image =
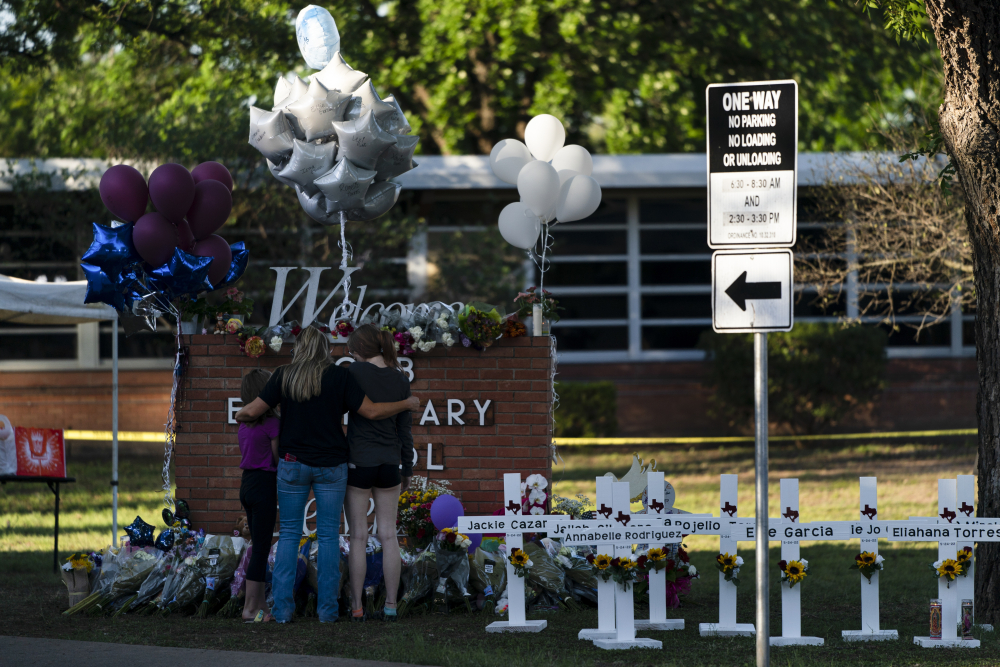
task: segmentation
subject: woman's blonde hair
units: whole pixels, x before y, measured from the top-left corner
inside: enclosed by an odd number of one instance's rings
[[[294,346],[293,361],[282,368],[282,394],[294,401],[303,402],[321,394],[322,375],[333,362],[330,352],[330,346],[325,334],[313,327],[306,327],[301,332]]]

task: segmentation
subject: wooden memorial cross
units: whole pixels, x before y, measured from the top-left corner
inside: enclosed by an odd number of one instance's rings
[[[598,609],[598,627],[581,629],[578,634],[578,639],[588,640],[601,639],[611,639],[617,637],[615,613],[615,582],[610,580],[605,582],[598,576],[597,581]],[[610,519],[613,500],[613,478],[605,476],[596,477],[596,496],[595,500],[596,508],[595,514],[598,519]],[[611,554],[615,545],[607,543],[596,544],[597,553]]]
[[[699,625],[700,636],[755,636],[755,625],[750,623],[736,623],[737,585],[731,581],[727,582],[723,573],[719,571],[719,623],[703,623]],[[720,478],[720,520],[738,517],[738,474],[722,474]],[[721,535],[719,553],[727,553],[736,556],[738,543],[736,535]]]
[[[666,615],[667,611],[666,600],[666,572],[653,570],[649,572],[648,590],[649,594],[649,619],[638,619],[633,622],[636,629],[666,630],[683,630],[685,625],[684,619],[668,619]],[[668,514],[673,503],[668,501],[665,497],[665,486],[664,473],[660,472],[647,472],[647,502],[648,508],[646,516],[663,516]],[[649,548],[662,548],[666,543],[649,542]]]
[[[772,636],[769,640],[770,644],[775,646],[790,645],[824,645],[824,639],[819,637],[802,637],[801,632],[801,598],[802,582],[792,588],[787,582],[781,584],[782,604],[782,636]],[[777,524],[779,531],[788,524],[800,524],[798,479],[780,479],[780,516]],[[786,539],[782,537],[781,542],[781,559],[788,562],[801,560],[800,539]]]
[[[842,638],[846,641],[875,640],[898,640],[898,632],[894,630],[880,630],[879,595],[879,572],[874,572],[869,580],[859,573],[861,588],[862,630],[842,630]],[[859,481],[860,487],[860,496],[859,505],[861,534],[860,543],[860,551],[867,551],[878,555],[878,538],[865,528],[878,520],[877,501],[877,479],[873,477],[860,477]]]
[[[564,515],[521,515],[521,477],[519,473],[506,473],[504,477],[504,494],[505,516],[476,517],[464,516],[458,518],[458,531],[465,533],[504,533],[508,554],[514,549],[523,549],[523,533],[550,532],[552,522],[560,522],[570,519]],[[508,621],[496,621],[487,626],[486,631],[491,633],[508,632],[539,632],[547,626],[547,620],[526,620],[525,589],[525,580],[517,576],[508,558],[506,567],[507,571]]]

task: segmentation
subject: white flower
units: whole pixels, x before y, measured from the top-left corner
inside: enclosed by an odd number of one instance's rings
[[[531,507],[529,514],[534,515],[544,515],[546,510],[542,507],[536,506]]]
[[[546,488],[548,484],[546,480],[542,475],[538,474],[534,474],[528,476],[526,480],[527,485],[532,488],[542,490]]]
[[[527,483],[526,481],[522,481],[520,485],[521,494],[522,498],[524,497],[526,492]]]
[[[734,567],[732,571],[731,571],[733,576],[738,576],[740,571],[740,568],[738,567]]]
[[[938,560],[933,563],[933,567],[936,569],[939,568],[943,564],[943,560]]]
[[[437,318],[439,319],[434,320],[438,327],[444,330],[448,330],[448,318],[443,314]]]
[[[737,568],[743,565],[744,561],[742,557],[737,556],[735,564]]]
[[[544,503],[546,499],[546,493],[536,488],[532,488],[528,495],[528,500],[531,504],[540,505]]]
[[[529,568],[533,566],[533,561],[532,561],[529,559],[525,565],[525,568]]]
[[[415,341],[419,341],[424,333],[423,329],[418,326],[412,326],[408,331],[413,337]]]
[[[414,346],[416,349],[422,352],[426,352],[432,349],[436,346],[436,342],[432,340],[427,340],[415,343]]]
[[[572,563],[568,557],[564,555],[559,554],[556,559],[563,567],[567,569],[572,567]]]
[[[444,333],[441,337],[442,339],[441,343],[448,347],[453,346],[455,342],[454,338],[451,333]]]
[[[697,570],[695,566],[693,565],[688,565],[688,575],[693,577],[693,576],[697,575]]]
[[[276,335],[271,338],[269,344],[272,350],[279,353],[283,342],[282,337]]]
[[[804,568],[808,568],[808,562],[806,559],[802,558],[799,559],[802,564]]]
[[[195,562],[195,558],[188,556],[190,557],[185,558],[183,562],[184,565],[193,566]]]
[[[875,564],[881,564],[884,560],[884,559],[881,555],[877,555],[875,560]]]

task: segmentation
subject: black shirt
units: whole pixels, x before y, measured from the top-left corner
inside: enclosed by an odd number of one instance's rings
[[[350,449],[350,463],[362,468],[383,465],[402,465],[402,476],[412,476],[413,456],[413,441],[411,433],[411,412],[403,411],[393,417],[380,420],[370,420],[352,411],[348,423],[348,438]],[[367,362],[350,363],[349,372],[373,403],[405,401],[411,395],[409,382],[405,374],[395,369],[379,367]]]
[[[366,394],[345,369],[332,364],[324,371],[321,382],[321,393],[304,402],[295,401],[283,395],[281,386],[284,367],[277,368],[258,397],[270,407],[281,406],[281,422],[279,438],[279,459],[285,459],[287,454],[293,455],[298,462],[315,467],[334,467],[348,462],[348,445],[342,429],[343,415],[349,411],[354,412],[360,409]]]

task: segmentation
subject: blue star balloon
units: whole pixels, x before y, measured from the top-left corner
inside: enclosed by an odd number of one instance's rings
[[[164,552],[168,551],[173,545],[175,541],[175,535],[174,531],[168,528],[168,529],[162,531],[156,539],[154,546]]]
[[[93,222],[93,242],[82,258],[85,262],[100,267],[109,277],[117,277],[127,265],[141,260],[133,245],[132,234],[134,225],[130,223],[113,228]]]
[[[125,532],[129,535],[131,547],[139,547],[154,546],[155,543],[153,537],[154,527],[141,519],[138,515],[133,522],[124,528]]]
[[[150,274],[149,281],[154,290],[161,291],[168,300],[184,294],[196,294],[203,291],[209,291],[213,288],[207,277],[213,257],[199,257],[191,254],[177,247],[172,257],[167,263],[153,270]]]
[[[120,312],[125,308],[123,296],[111,281],[106,273],[98,267],[85,263],[81,263],[87,282],[87,290],[84,303],[104,303],[113,307]]]
[[[215,289],[228,287],[235,283],[241,278],[247,267],[249,258],[249,251],[246,249],[244,241],[231,244],[232,260],[231,266],[229,271],[220,284],[215,286]]]

